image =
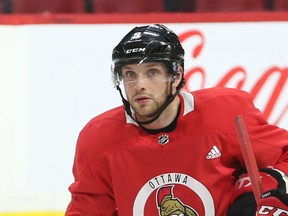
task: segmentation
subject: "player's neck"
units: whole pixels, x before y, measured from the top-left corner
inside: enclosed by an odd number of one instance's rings
[[[173,122],[176,117],[178,113],[179,103],[180,105],[180,100],[178,96],[176,96],[176,97],[161,114],[158,119],[157,119],[153,122],[143,126],[147,129],[152,130],[164,128],[168,126]]]

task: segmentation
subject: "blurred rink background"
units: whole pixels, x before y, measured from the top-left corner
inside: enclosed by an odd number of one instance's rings
[[[0,4],[0,177],[0,216],[63,216],[70,199],[68,188],[73,181],[72,170],[75,146],[79,132],[91,118],[112,107],[122,105],[117,91],[112,86],[110,70],[111,60],[111,51],[127,32],[137,25],[156,23],[163,23],[177,33],[185,50],[185,75],[187,82],[185,90],[189,91],[216,86],[224,86],[243,89],[251,93],[257,107],[262,111],[269,122],[287,129],[288,121],[288,52],[288,0],[121,0],[121,4],[115,0],[2,0]]]

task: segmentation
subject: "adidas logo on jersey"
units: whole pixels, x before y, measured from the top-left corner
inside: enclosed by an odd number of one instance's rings
[[[206,157],[206,159],[213,159],[217,158],[221,156],[221,152],[219,150],[216,146],[213,146],[213,147],[210,151]]]

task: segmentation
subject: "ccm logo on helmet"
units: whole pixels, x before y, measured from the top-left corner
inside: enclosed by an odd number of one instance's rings
[[[273,216],[275,216],[288,215],[288,211],[278,208],[271,206],[262,206],[258,213],[258,215],[271,215],[273,212]]]
[[[134,49],[129,49],[124,52],[127,54],[132,53],[143,52],[147,49],[145,48],[132,48]]]

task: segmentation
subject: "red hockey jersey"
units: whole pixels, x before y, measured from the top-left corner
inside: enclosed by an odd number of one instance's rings
[[[259,110],[255,108],[249,95],[245,92],[234,89],[220,88],[212,88],[196,91],[192,93],[183,92],[179,95],[181,103],[181,109],[175,130],[168,133],[148,134],[125,114],[123,107],[118,107],[102,114],[91,120],[80,133],[77,145],[73,170],[76,181],[68,188],[73,196],[66,212],[66,216],[110,216],[114,215],[125,216],[167,216],[171,215],[206,216],[224,216],[227,212],[232,194],[235,181],[233,174],[237,171],[244,169],[244,163],[233,123],[236,115],[242,115],[246,124],[259,168],[272,166],[288,173],[288,131],[268,124]]]

